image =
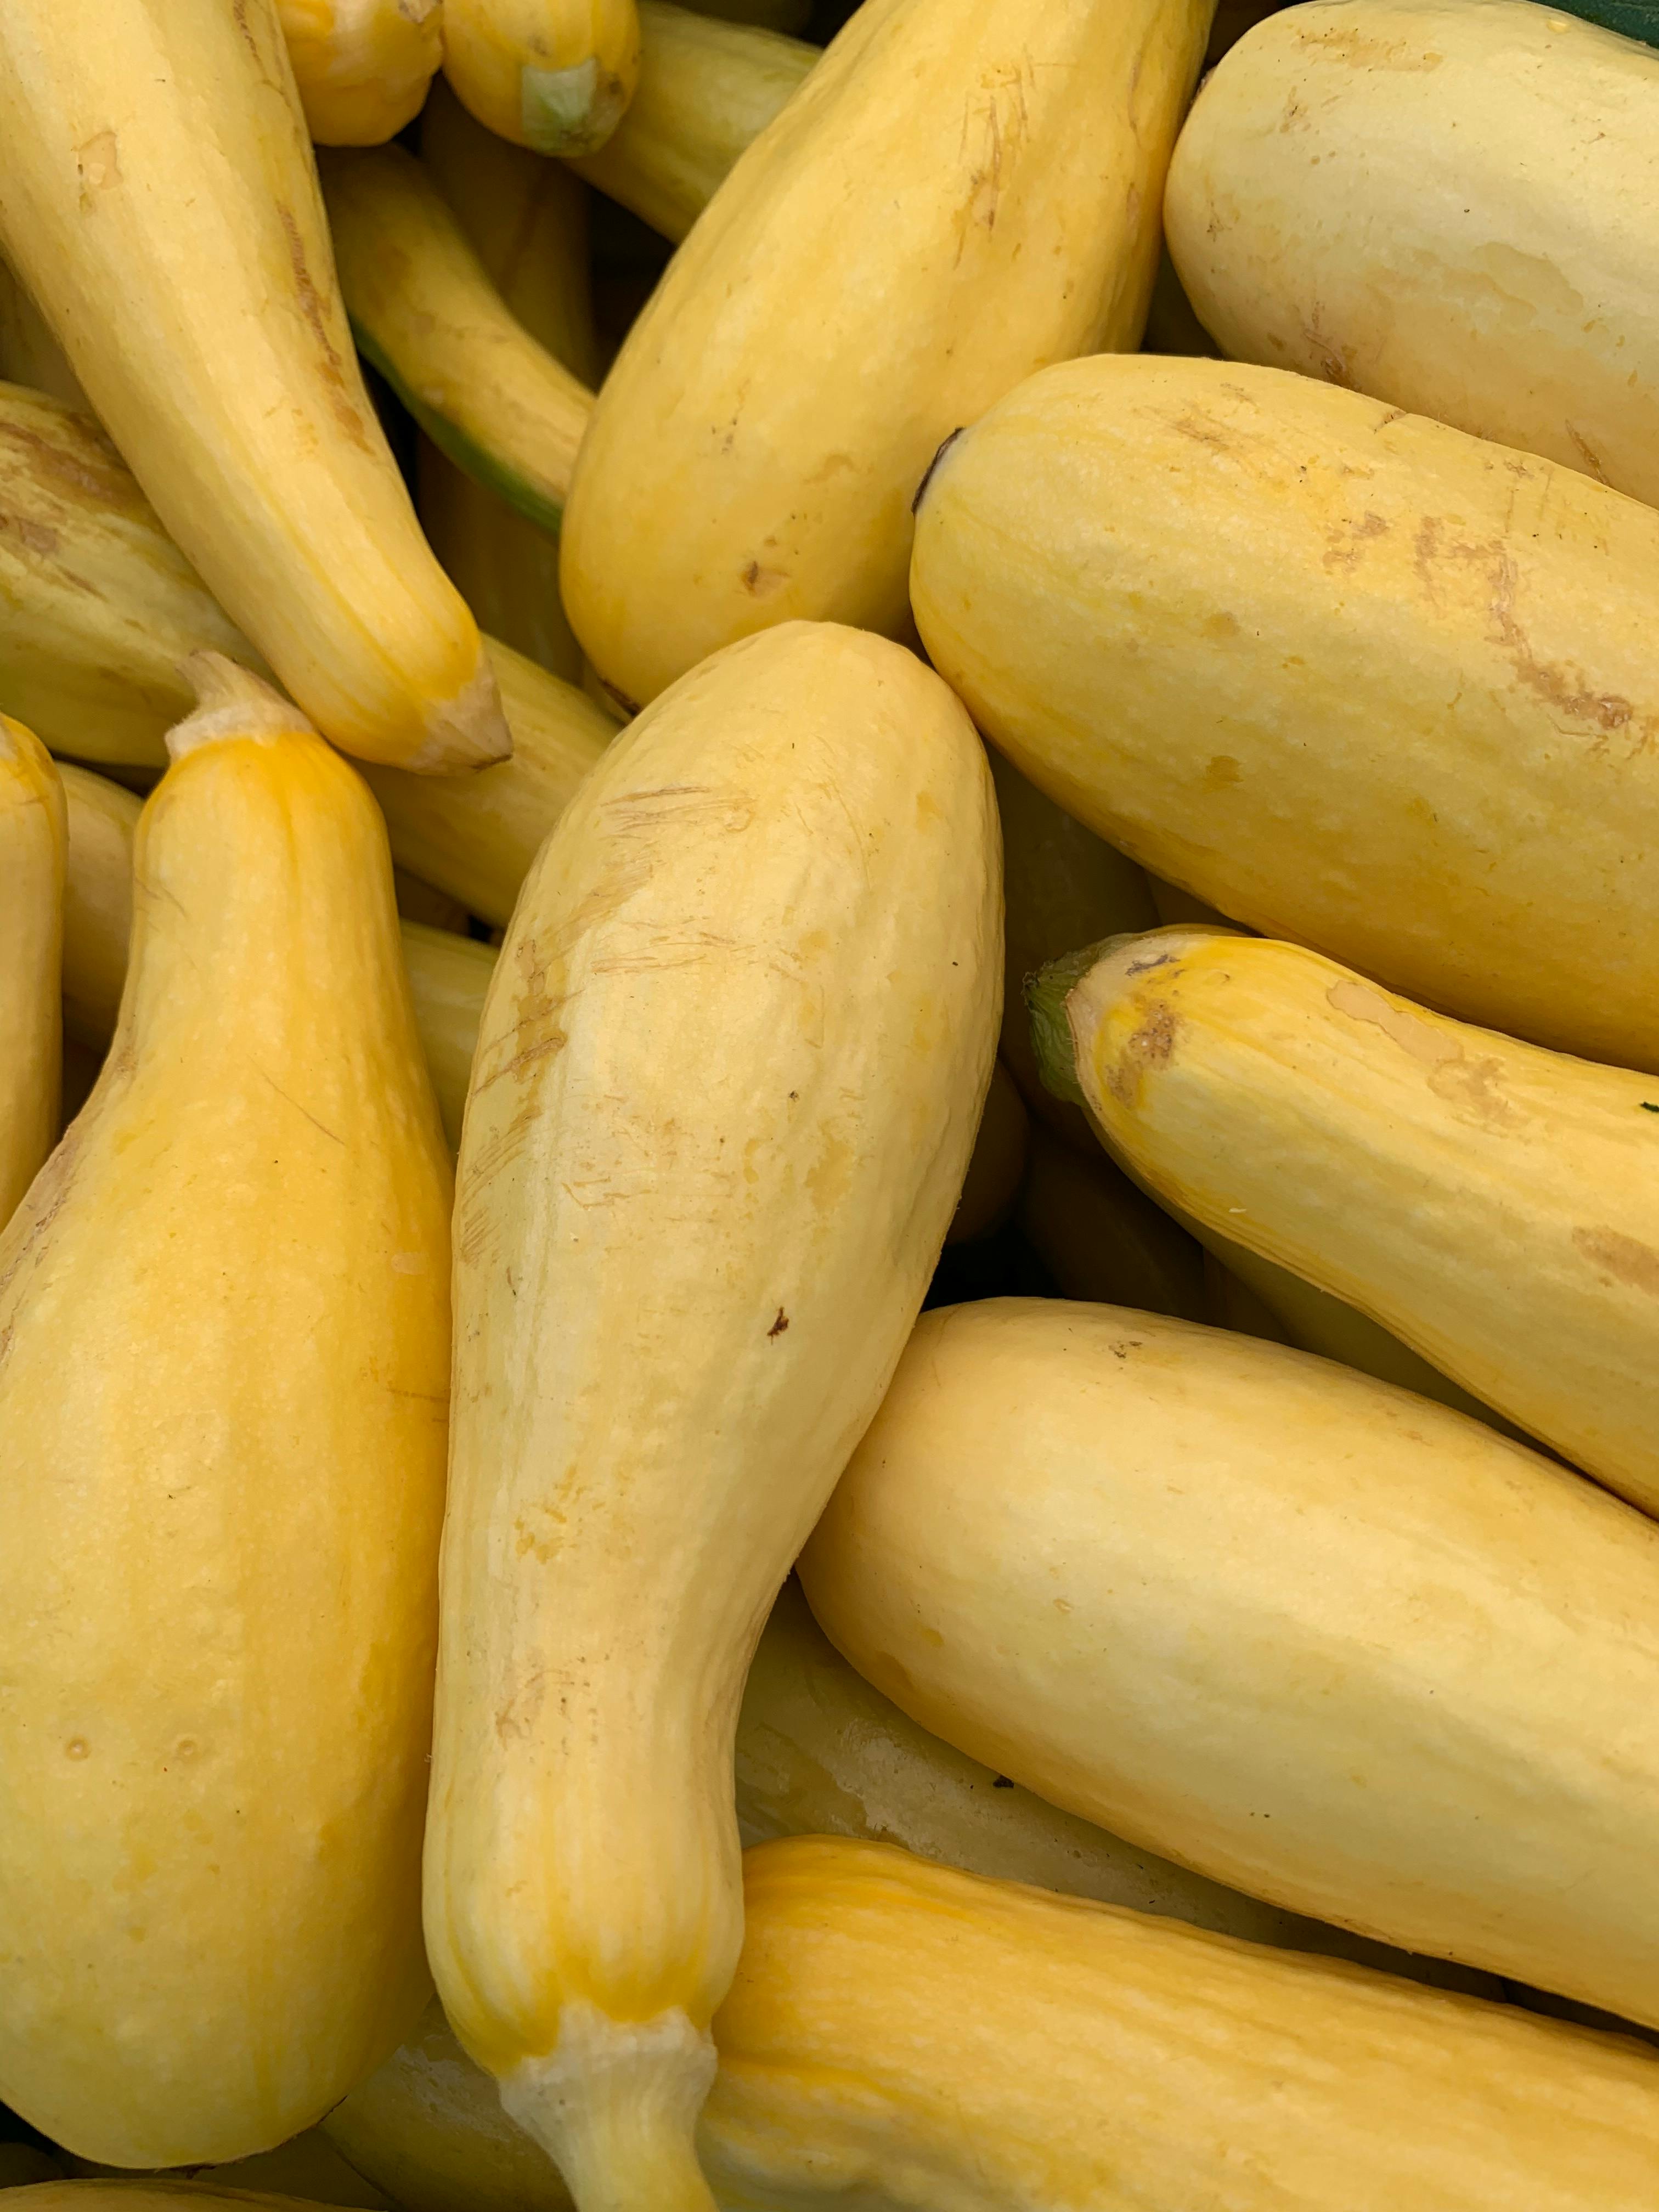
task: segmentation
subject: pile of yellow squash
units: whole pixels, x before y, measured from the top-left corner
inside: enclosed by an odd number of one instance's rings
[[[1659,2188],[1659,4],[1609,0],[5,0],[0,9],[0,2179],[25,2212],[188,2212],[184,2201],[526,2212],[1654,2212]]]

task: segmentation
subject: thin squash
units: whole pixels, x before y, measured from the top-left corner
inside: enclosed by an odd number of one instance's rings
[[[57,1138],[61,1072],[60,967],[66,836],[64,793],[50,756],[30,730],[0,714],[0,1229],[11,1216]]]
[[[9,1530],[0,1567],[6,1696],[0,1737],[0,2097],[70,2152],[124,2167],[221,2161],[273,2146],[317,2119],[407,2033],[430,1989],[419,1935],[419,1852],[431,1699],[447,1395],[449,1168],[403,977],[383,827],[357,776],[289,707],[229,662],[204,665],[201,709],[172,735],[175,757],[139,829],[132,964],[115,1042],[91,1098],[0,1239],[0,1406]]]
[[[456,1222],[457,1364],[439,1697],[427,1853],[427,1945],[447,2015],[517,2119],[558,2159],[581,2210],[647,2203],[660,2212],[708,2207],[691,2136],[714,2065],[708,2025],[737,1960],[741,1912],[729,1759],[744,1670],[772,1598],[882,1389],[923,1294],[959,1189],[993,1061],[1000,991],[1000,867],[991,783],[972,725],[933,672],[886,641],[830,626],[793,625],[716,657],[630,727],[569,808],[521,892],[486,1006],[463,1138]]]

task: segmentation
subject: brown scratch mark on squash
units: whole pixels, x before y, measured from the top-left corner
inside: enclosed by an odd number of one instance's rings
[[[1572,1242],[1578,1253],[1605,1274],[1655,1297],[1659,1297],[1659,1250],[1608,1226],[1583,1226],[1574,1230]]]
[[[1609,481],[1601,458],[1573,422],[1567,421],[1565,427],[1575,447],[1583,458],[1587,471],[1596,480],[1605,484]]]
[[[79,203],[82,213],[92,213],[96,206],[96,194],[118,187],[124,181],[119,158],[118,139],[114,129],[107,128],[97,133],[76,149],[76,160],[79,182]]]
[[[784,1309],[780,1305],[775,1320],[767,1332],[769,1340],[776,1339],[790,1328],[789,1319]]]
[[[351,398],[345,364],[331,336],[321,296],[311,272],[300,228],[290,208],[279,203],[276,210],[285,237],[300,308],[317,342],[322,370],[334,416],[343,431],[362,451],[374,451],[358,410]]]
[[[1136,1030],[1128,1036],[1107,1078],[1108,1088],[1123,1104],[1132,1103],[1146,1072],[1167,1066],[1173,1056],[1180,1019],[1167,1002],[1159,1000],[1148,1008]]]
[[[1369,510],[1359,520],[1338,523],[1327,531],[1327,547],[1322,564],[1328,572],[1356,568],[1363,557],[1366,542],[1388,535],[1390,526],[1384,517]]]
[[[284,1090],[266,1070],[262,1068],[258,1071],[263,1079],[277,1095],[321,1133],[343,1147],[344,1140]]]

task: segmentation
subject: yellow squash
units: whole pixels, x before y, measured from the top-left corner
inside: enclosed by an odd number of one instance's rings
[[[356,774],[281,701],[226,661],[200,665],[203,706],[173,733],[173,760],[139,828],[132,963],[116,1038],[94,1094],[0,1240],[0,1420],[9,1522],[0,1575],[0,2097],[73,2153],[125,2167],[228,2160],[274,2145],[314,2121],[407,2033],[429,1988],[421,1942],[417,1875],[431,1698],[447,1377],[448,1164],[404,982],[383,828]]]
[[[448,457],[545,530],[558,529],[577,449],[592,414],[592,394],[513,315],[431,175],[401,147],[324,152],[320,167],[343,295],[359,348],[387,380],[422,428]]]
[[[40,394],[0,386],[0,507],[9,525],[0,535],[0,708],[27,721],[53,750],[112,766],[149,767],[166,762],[163,732],[191,704],[178,664],[192,651],[210,649],[261,670],[254,647],[229,623],[166,535],[131,477],[90,420]],[[615,732],[615,721],[581,691],[492,640],[485,643],[514,736],[514,757],[489,769],[441,778],[362,764],[386,811],[398,860],[495,925],[506,922],[526,869],[568,799]]]
[[[1195,105],[1171,167],[1165,206],[1170,250],[1200,316],[1228,355],[1315,375],[1572,467],[1651,503],[1659,503],[1659,316],[1651,243],[1659,216],[1659,52],[1530,0],[1318,0],[1266,21],[1230,52]]]
[[[880,1844],[801,1838],[755,1850],[744,1863],[748,1933],[737,1981],[715,2023],[721,2066],[703,2140],[709,2169],[727,2212],[902,2206],[908,2212],[1648,2212],[1659,2189],[1659,2060],[1645,2047],[1328,1962],[1291,1956],[1116,1909],[972,1877]]]
[[[580,793],[525,884],[486,1006],[464,1134],[456,1214],[457,1359],[438,1712],[427,1852],[427,1943],[441,1996],[464,2044],[500,2079],[507,2109],[556,2155],[580,2207],[704,2208],[690,2134],[714,2066],[707,2026],[734,1966],[741,1931],[730,1753],[744,1669],[772,1598],[884,1387],[927,1285],[965,1170],[994,1051],[1000,981],[999,856],[991,781],[969,719],[934,675],[896,646],[833,626],[794,624],[713,659],[627,732]]]
[[[443,53],[441,0],[277,0],[277,9],[307,127],[313,140],[325,144],[368,145],[393,138],[420,111]]]
[[[596,386],[600,373],[588,263],[588,191],[562,165],[513,145],[477,123],[441,78],[422,113],[420,155],[509,310],[532,335],[586,386]],[[422,437],[417,458],[417,510],[428,540],[483,629],[567,680],[580,681],[582,657],[558,599],[558,549],[544,532]]]
[[[3,260],[0,258],[0,379],[44,391],[70,405],[86,409],[86,399],[61,348],[30,296]]]
[[[640,33],[635,0],[446,0],[444,71],[455,92],[478,120],[502,137],[544,155],[586,153],[602,145],[617,126],[632,95],[639,69]]]
[[[574,163],[580,173],[672,240],[683,240],[743,152],[781,109],[819,58],[819,48],[763,27],[721,21],[661,0],[641,0],[641,58],[638,87],[626,114],[603,149]]]
[[[492,947],[451,932],[404,920],[401,926],[404,956],[416,1027],[450,1150],[459,1148],[463,1116],[483,1008],[497,957]]]
[[[645,702],[720,645],[793,617],[825,618],[905,635],[912,501],[939,441],[1041,364],[1098,348],[1139,343],[1158,246],[1158,204],[1170,147],[1197,70],[1214,0],[866,0],[798,93],[734,167],[634,326],[603,388],[574,483],[561,556],[566,611],[599,675],[623,701]]]
[[[1659,1805],[1659,1527],[1578,1476],[1448,1409],[1287,1348],[1125,1308],[995,1299],[927,1314],[800,1564],[807,1598],[836,1647],[916,1721],[1056,1803],[1250,1894],[1431,1956],[1451,1958],[1659,2026],[1659,1894],[1649,1845]]]
[[[348,750],[414,769],[464,769],[506,757],[511,744],[473,621],[426,546],[356,368],[293,77],[271,0],[103,0],[93,37],[83,15],[52,0],[9,0],[0,17],[0,246],[36,298],[94,407],[185,553],[320,729]]]
[[[1301,376],[1211,361],[1139,356],[1066,363],[1030,380],[956,441],[933,471],[920,511],[912,584],[916,618],[931,657],[989,737],[1054,799],[1151,869],[1267,934],[1301,940],[1430,1004],[1563,1049],[1659,1070],[1659,678],[1651,612],[1659,592],[1659,514],[1572,472]]]
[[[1099,1125],[1139,1177],[1209,1231],[1358,1308],[1474,1395],[1636,1504],[1659,1513],[1659,1089],[1651,1078],[1568,1058],[1431,1013],[1300,947],[1183,928],[1103,947],[1064,998],[1057,978],[1047,1012]]]
[[[0,1230],[11,1216],[57,1138],[61,1073],[60,963],[63,933],[66,840],[64,795],[51,757],[31,730],[0,714]]]

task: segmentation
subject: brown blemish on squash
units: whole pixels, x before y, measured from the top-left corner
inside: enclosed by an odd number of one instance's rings
[[[787,572],[764,567],[756,559],[751,559],[741,573],[741,580],[744,589],[754,598],[763,599],[771,596],[787,585],[788,579]]]
[[[1355,979],[1345,979],[1329,987],[1327,1001],[1336,1013],[1377,1027],[1395,1044],[1429,1069],[1428,1087],[1462,1115],[1489,1127],[1515,1127],[1525,1118],[1498,1087],[1503,1065],[1495,1055],[1470,1059],[1461,1039],[1407,1006],[1395,1003],[1370,986]]]
[[[1659,1297],[1659,1250],[1610,1227],[1579,1227],[1573,1231],[1572,1242],[1577,1251],[1606,1275]]]
[[[91,213],[96,206],[95,194],[118,187],[123,182],[117,133],[106,127],[76,149],[76,158],[80,183],[79,199],[82,212]]]
[[[1205,773],[1203,787],[1206,793],[1216,793],[1237,785],[1242,779],[1242,766],[1236,757],[1225,755],[1216,755],[1210,759]]]
[[[1139,1024],[1123,1045],[1115,1065],[1107,1073],[1107,1085],[1112,1095],[1127,1106],[1132,1103],[1145,1072],[1167,1066],[1173,1055],[1180,1019],[1166,1001],[1158,1000],[1146,1009]]]
[[[330,334],[322,301],[312,276],[299,227],[291,210],[279,202],[276,210],[285,237],[300,307],[317,341],[331,409],[341,428],[359,448],[368,453],[374,450],[358,410],[351,399],[343,361]]]
[[[1327,548],[1322,564],[1327,572],[1354,569],[1363,557],[1366,543],[1388,535],[1390,526],[1384,517],[1369,510],[1361,519],[1336,525],[1327,532]]]
[[[767,1332],[769,1340],[775,1340],[787,1331],[790,1326],[789,1319],[784,1309],[780,1305],[775,1320]]]

